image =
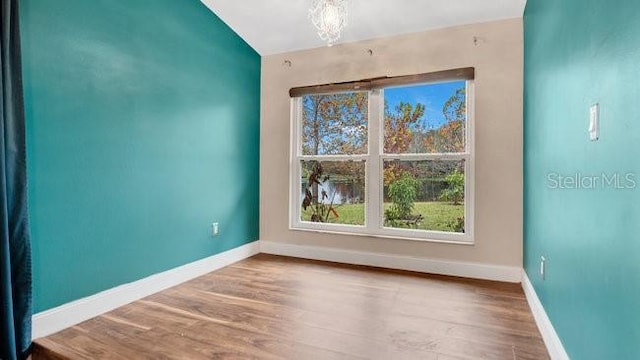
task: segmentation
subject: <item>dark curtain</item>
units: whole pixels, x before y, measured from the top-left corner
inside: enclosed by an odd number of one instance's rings
[[[0,358],[4,360],[26,359],[31,343],[31,257],[27,210],[25,128],[25,124],[22,87],[18,11],[18,0],[0,0],[2,3],[0,11],[1,70],[0,105],[1,124],[0,129],[0,305]]]

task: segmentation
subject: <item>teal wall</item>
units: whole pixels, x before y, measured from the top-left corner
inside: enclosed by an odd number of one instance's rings
[[[198,0],[21,0],[24,79],[27,122],[29,193],[33,246],[35,311],[41,311],[128,282],[227,250],[258,239],[260,56]],[[220,237],[210,238],[210,223],[220,222]]]
[[[640,3],[636,0],[607,1],[597,0],[529,0],[525,13],[525,235],[525,268],[571,359],[640,359],[640,88],[639,84],[640,74]],[[553,173],[572,175],[577,172],[595,177],[631,174],[639,188],[617,189],[611,186],[588,189],[551,189],[547,176]],[[601,133],[599,142],[589,142],[587,130],[590,104],[601,104]],[[539,258],[542,254],[547,258],[547,273],[544,282],[538,275]],[[620,187],[633,187],[630,181],[620,181]]]

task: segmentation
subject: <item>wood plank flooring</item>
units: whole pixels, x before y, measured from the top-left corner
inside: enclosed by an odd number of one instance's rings
[[[548,359],[548,354],[536,326],[520,285],[422,274],[289,258],[261,254],[148,297],[35,342],[33,359],[305,359],[380,359],[401,360],[410,359],[439,360],[482,359]]]

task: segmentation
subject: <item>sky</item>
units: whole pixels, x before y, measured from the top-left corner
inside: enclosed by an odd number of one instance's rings
[[[389,108],[393,110],[400,102],[410,103],[414,105],[417,103],[421,103],[425,105],[425,114],[421,120],[422,125],[428,128],[438,128],[445,123],[445,120],[442,111],[444,103],[454,94],[457,89],[465,86],[465,81],[450,82],[424,85],[409,86],[384,89],[385,100],[389,103]]]

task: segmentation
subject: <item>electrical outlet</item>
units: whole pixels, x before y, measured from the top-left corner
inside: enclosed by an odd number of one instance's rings
[[[217,222],[213,222],[211,226],[211,236],[217,236],[219,233],[219,223]]]
[[[540,275],[541,279],[545,280],[546,262],[546,258],[543,256],[541,256],[540,259]]]

